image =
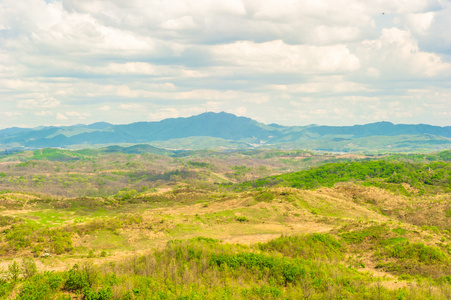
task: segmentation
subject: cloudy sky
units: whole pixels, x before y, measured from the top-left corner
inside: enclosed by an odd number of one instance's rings
[[[119,124],[141,121],[155,121],[171,117],[185,117],[209,111],[224,111],[253,118],[261,122],[288,125],[324,124],[329,125],[349,125],[385,121],[396,123],[424,123],[443,126],[451,124],[451,1],[443,0],[217,0],[0,0],[0,127],[85,124],[101,121]]]

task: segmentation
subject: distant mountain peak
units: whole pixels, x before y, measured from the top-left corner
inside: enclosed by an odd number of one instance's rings
[[[386,124],[395,125],[391,122],[387,121],[378,121],[380,122],[369,123],[372,124]]]
[[[112,124],[105,122],[95,122],[97,123],[93,123],[89,125],[87,125],[88,128],[93,129],[104,129],[112,126]]]
[[[263,145],[297,147],[307,148],[311,145],[317,145],[322,142],[343,143],[343,147],[347,147],[349,141],[374,137],[392,137],[403,136],[404,141],[410,137],[415,138],[421,143],[426,139],[435,141],[428,144],[444,148],[451,148],[451,126],[443,127],[428,125],[395,125],[391,122],[385,121],[361,125],[345,126],[320,126],[316,125],[302,126],[283,126],[276,124],[266,125],[250,118],[244,117],[222,111],[220,112],[206,112],[195,116],[165,119],[160,121],[148,122],[137,122],[129,124],[115,125],[105,122],[98,122],[88,125],[79,125],[58,127],[54,126],[30,129],[20,128],[13,128],[0,130],[0,148],[25,147],[32,148],[61,147],[73,145],[111,144],[141,144],[159,141],[164,141],[203,137],[226,141],[233,143],[239,142],[250,147],[259,147]],[[418,140],[419,135],[423,137]],[[408,142],[413,146],[413,142]],[[132,147],[131,151],[135,151]]]
[[[195,115],[189,118],[201,117],[205,116],[212,117],[224,117],[236,119],[238,118],[251,119],[247,117],[244,117],[238,116],[234,114],[222,111],[220,112],[205,112],[198,115]]]

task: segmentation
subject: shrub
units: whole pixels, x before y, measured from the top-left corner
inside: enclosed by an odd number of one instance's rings
[[[55,290],[59,289],[61,284],[63,280],[63,278],[59,275],[51,273],[47,273],[49,287],[53,290]]]
[[[269,270],[270,274],[274,279],[283,278],[285,283],[289,283],[297,281],[300,277],[304,276],[306,272],[302,262],[298,260],[287,260],[282,258],[270,257],[264,255],[251,253],[240,253],[235,255],[223,254],[218,254],[220,255],[213,254],[210,259],[210,265],[216,265],[222,268],[226,267],[233,269],[238,269],[242,267],[252,270],[257,271]]]
[[[85,273],[80,271],[78,267],[78,265],[74,265],[74,267],[69,271],[69,275],[64,285],[64,288],[69,291],[75,292],[77,291],[81,291],[86,288],[90,287],[87,277]]]
[[[49,287],[41,280],[38,280],[34,281],[29,281],[25,282],[19,295],[18,299],[21,300],[45,300],[50,299],[49,295],[50,293]]]
[[[6,298],[6,294],[7,296],[11,291],[14,288],[15,284],[14,282],[7,282],[4,278],[0,279],[0,298],[2,299]]]
[[[308,259],[315,258],[322,258],[326,257],[330,259],[341,258],[344,256],[344,246],[334,237],[328,234],[313,233],[315,234],[288,236],[282,236],[263,244],[258,245],[259,249],[266,251],[276,251],[281,253],[285,256],[296,258]]]
[[[242,216],[238,217],[236,217],[236,220],[239,222],[247,222],[248,220],[246,217]]]
[[[421,262],[426,264],[443,263],[449,263],[449,258],[439,248],[435,247],[427,246],[422,243],[418,243],[410,244],[408,240],[399,242],[394,245],[390,247],[386,247],[386,251],[387,255],[404,260],[413,260]]]
[[[84,299],[87,300],[108,300],[113,298],[113,294],[111,289],[110,287],[106,287],[108,288],[98,290],[97,292],[94,291],[90,288],[85,289],[83,293],[84,295]]]
[[[265,202],[269,202],[273,200],[275,197],[273,193],[269,192],[262,192],[256,196],[255,199],[257,201]]]
[[[14,262],[8,265],[8,274],[9,276],[13,281],[17,281],[19,279],[20,273],[21,272],[19,264],[15,261]]]
[[[35,275],[37,271],[37,269],[35,261],[31,258],[23,258],[22,265],[22,273],[24,278],[26,279],[31,277]]]

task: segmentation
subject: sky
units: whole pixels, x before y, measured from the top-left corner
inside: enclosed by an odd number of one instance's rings
[[[252,118],[260,122],[287,125],[349,125],[388,121],[398,124],[429,124],[443,126],[451,126],[451,0],[375,0],[369,1],[347,0],[170,0],[0,0],[0,128],[84,124],[104,121],[115,124],[125,124],[140,121],[158,121],[166,118],[187,117],[208,111],[217,112],[223,111]]]

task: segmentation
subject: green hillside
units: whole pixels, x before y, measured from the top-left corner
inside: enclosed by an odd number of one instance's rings
[[[328,163],[308,170],[304,170],[299,172],[269,177],[242,184],[241,186],[250,186],[254,187],[265,186],[287,186],[306,189],[313,189],[323,187],[333,187],[336,183],[343,182],[361,182],[367,185],[371,185],[388,188],[391,184],[396,185],[407,184],[423,193],[425,190],[434,191],[440,190],[447,192],[451,190],[451,166],[449,162],[451,151],[444,151],[434,155],[418,155],[391,156],[387,157],[382,160],[376,160],[368,158],[364,161],[340,163]]]
[[[135,147],[113,147],[72,151],[56,149],[48,149],[6,154],[0,160],[0,299],[329,299],[449,299],[451,295],[451,208],[450,151],[422,154],[399,154],[378,156],[321,154],[303,150],[190,151],[155,154],[158,149],[144,145]]]

